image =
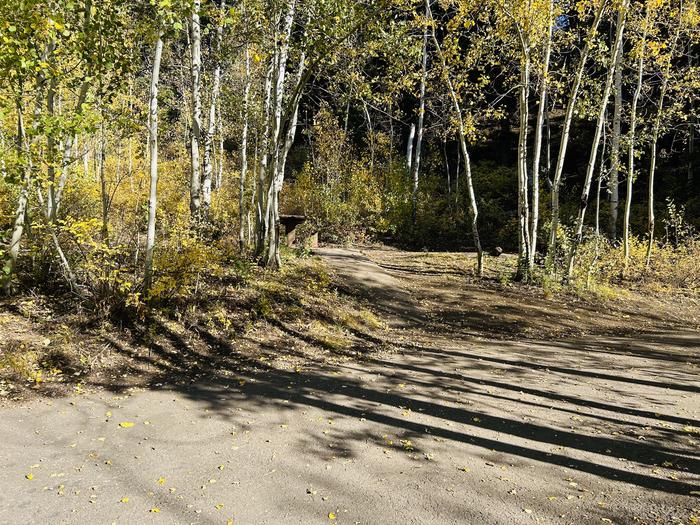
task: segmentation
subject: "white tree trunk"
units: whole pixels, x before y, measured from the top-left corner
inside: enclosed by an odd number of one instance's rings
[[[630,109],[630,117],[628,141],[628,159],[625,203],[623,221],[623,246],[625,271],[629,260],[630,250],[629,240],[630,228],[630,221],[633,185],[635,178],[635,158],[637,107],[642,92],[645,60],[647,31],[650,12],[648,8],[645,20],[645,25],[642,39],[638,51],[636,87],[634,92]]]
[[[669,82],[670,72],[672,65],[672,61],[680,34],[682,22],[682,13],[679,13],[674,38],[670,50],[666,66],[663,73],[663,78],[659,96],[658,109],[653,123],[650,152],[650,161],[648,191],[648,241],[645,266],[648,269],[650,265],[654,241],[655,227],[655,220],[654,203],[655,197],[654,190],[657,155],[657,146],[663,117],[665,100]],[[679,8],[682,12],[682,2]]]
[[[208,216],[211,203],[212,182],[214,169],[213,162],[214,157],[213,146],[214,137],[216,126],[216,111],[220,88],[221,78],[221,57],[220,57],[223,34],[224,15],[226,10],[226,5],[225,0],[222,0],[220,7],[220,13],[221,19],[217,28],[215,49],[216,59],[213,77],[210,105],[204,147],[204,164],[202,188],[202,205],[204,217]]]
[[[148,295],[153,279],[153,255],[155,244],[157,198],[158,166],[158,88],[160,68],[163,46],[162,33],[157,40],[154,55],[150,91],[149,114],[149,146],[150,168],[150,184],[149,207],[145,261],[144,296]]]
[[[264,101],[264,124],[261,148],[262,156],[258,172],[258,178],[256,186],[257,199],[256,206],[256,239],[255,256],[261,256],[264,250],[268,227],[268,216],[266,208],[266,190],[267,170],[270,157],[270,140],[272,108],[272,75],[276,58],[276,52],[271,58],[269,66],[267,70],[264,85],[265,98]]]
[[[587,39],[581,54],[573,85],[572,86],[563,123],[562,132],[552,185],[551,200],[551,214],[550,235],[547,258],[547,264],[550,268],[551,272],[555,272],[555,260],[557,244],[557,235],[559,224],[559,197],[564,165],[570,136],[570,131],[580,87],[585,70],[588,57],[593,39],[596,33],[607,4],[607,0],[599,0],[594,19],[587,35]]]
[[[617,237],[618,212],[619,208],[619,177],[620,155],[620,146],[622,107],[622,66],[616,68],[614,79],[614,100],[613,121],[611,143],[611,153],[610,157],[611,167],[608,188],[610,196],[609,236],[614,241]],[[618,64],[622,63],[623,46],[620,46],[616,60]]]
[[[245,52],[245,80],[243,98],[243,125],[241,147],[241,169],[239,185],[239,248],[242,253],[245,248],[245,207],[244,202],[246,181],[248,168],[248,140],[249,118],[249,97],[251,80],[250,69],[250,56],[248,44],[246,45]]]
[[[408,140],[407,145],[406,159],[407,165],[407,170],[409,174],[412,173],[413,155],[413,151],[415,139],[415,135],[416,129],[415,123],[412,123],[409,132]]]
[[[449,74],[449,70],[437,38],[434,24],[431,32],[433,42],[445,73],[445,77],[448,89],[453,103],[459,126],[459,140],[462,153],[464,157],[464,173],[468,191],[469,203],[470,206],[469,211],[474,241],[477,252],[477,273],[479,277],[483,276],[483,252],[478,231],[478,207],[474,190],[471,169],[471,164],[466,139],[466,130],[459,100],[451,79]],[[430,8],[429,0],[425,0],[426,13],[429,20],[433,21],[432,12]]]
[[[201,123],[201,32],[199,12],[201,8],[201,0],[193,0],[193,9],[191,17],[191,70],[192,92],[192,116],[191,145],[191,169],[190,192],[190,208],[193,218],[199,218],[201,205],[201,182],[200,159]]]
[[[547,104],[549,76],[549,68],[551,52],[554,17],[554,0],[549,0],[548,27],[548,33],[546,39],[543,60],[542,76],[540,86],[538,110],[535,129],[532,176],[532,209],[530,217],[530,249],[528,261],[528,272],[532,273],[534,269],[537,246],[539,219],[539,196],[540,172],[545,116],[547,112]]]
[[[414,161],[412,167],[412,220],[415,225],[417,217],[418,194],[422,146],[424,130],[425,102],[427,75],[428,43],[428,28],[426,27],[423,38],[422,59],[422,66],[420,87],[419,110],[415,153]]]
[[[531,63],[529,45],[524,36],[521,36],[522,54],[520,64],[521,70],[520,75],[519,98],[519,126],[517,170],[518,187],[518,276],[522,279],[528,279],[528,268],[529,254],[531,250],[528,230],[529,225],[528,172],[527,166],[528,154],[529,98],[530,70]]]
[[[621,65],[619,61],[622,56],[620,52],[628,8],[630,0],[623,0],[618,13],[615,39],[611,55],[611,65],[606,77],[605,85],[602,96],[594,137],[592,144],[580,201],[574,236],[569,250],[567,268],[567,275],[570,279],[573,274],[577,249],[582,241],[584,223],[591,184],[595,168],[597,156],[609,98],[612,87],[615,72]]]
[[[22,174],[22,184],[18,198],[18,202],[12,234],[2,271],[2,283],[5,294],[10,295],[12,291],[12,278],[15,270],[20,248],[21,241],[23,236],[26,218],[26,212],[28,203],[29,187],[31,179],[31,171],[23,164],[21,164]],[[20,100],[17,104],[18,135],[17,138],[18,150],[21,154],[24,148],[25,132],[23,116],[23,110]]]

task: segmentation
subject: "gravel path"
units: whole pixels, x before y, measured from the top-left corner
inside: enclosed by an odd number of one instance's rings
[[[697,361],[700,336],[696,333],[660,334],[654,341],[613,338],[575,341],[504,341],[435,330],[435,312],[402,287],[402,275],[382,269],[359,252],[341,249],[318,251],[334,269],[346,293],[359,293],[371,301],[394,330],[399,351],[341,365],[288,371],[249,367],[236,372],[224,370],[225,361],[209,363],[209,375],[187,385],[165,383],[119,395],[104,391],[0,409],[0,524],[110,524],[173,523],[222,524],[453,524],[689,524],[700,518],[699,393]]]

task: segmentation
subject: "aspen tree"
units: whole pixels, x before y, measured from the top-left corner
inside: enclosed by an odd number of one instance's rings
[[[602,128],[604,124],[608,101],[613,82],[616,69],[621,66],[619,62],[622,56],[620,52],[629,4],[629,0],[622,0],[618,10],[615,38],[610,58],[611,63],[607,73],[593,140],[591,148],[576,221],[574,234],[568,254],[567,267],[567,278],[571,278],[573,274],[577,249],[582,241],[584,221],[588,203],[590,188],[595,168],[597,155],[601,137]]]

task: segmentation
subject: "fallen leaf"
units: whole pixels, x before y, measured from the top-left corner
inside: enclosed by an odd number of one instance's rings
[[[160,509],[156,507],[149,509],[149,512],[154,513],[160,513]]]
[[[28,480],[32,480],[33,478],[33,474],[31,473],[27,473],[29,474],[26,474],[25,478]]]
[[[120,499],[120,503],[127,503],[129,502],[129,498],[127,497],[122,497],[124,498]]]
[[[134,426],[134,424],[135,423],[126,421],[124,422],[120,422],[119,425],[122,428],[130,428]]]
[[[329,512],[328,517],[331,520],[335,520],[336,518],[336,514],[332,512]]]
[[[157,482],[159,485],[163,485],[165,482],[166,481],[164,477],[160,477],[157,481]]]

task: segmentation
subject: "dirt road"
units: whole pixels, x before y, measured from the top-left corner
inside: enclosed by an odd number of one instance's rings
[[[622,337],[611,335],[533,339],[488,337],[489,315],[478,333],[464,320],[484,312],[474,311],[468,294],[457,295],[441,306],[433,286],[418,291],[421,275],[407,279],[407,268],[383,268],[356,250],[329,249],[318,252],[335,271],[342,293],[361,295],[392,327],[394,352],[371,353],[364,359],[336,365],[311,365],[291,371],[242,362],[235,357],[235,341],[208,341],[229,353],[202,365],[202,374],[185,383],[164,381],[120,395],[103,391],[0,409],[0,523],[94,524],[98,523],[297,524],[652,524],[696,523],[700,513],[700,492],[698,351],[700,335],[690,330]],[[365,333],[368,346],[386,344]]]

